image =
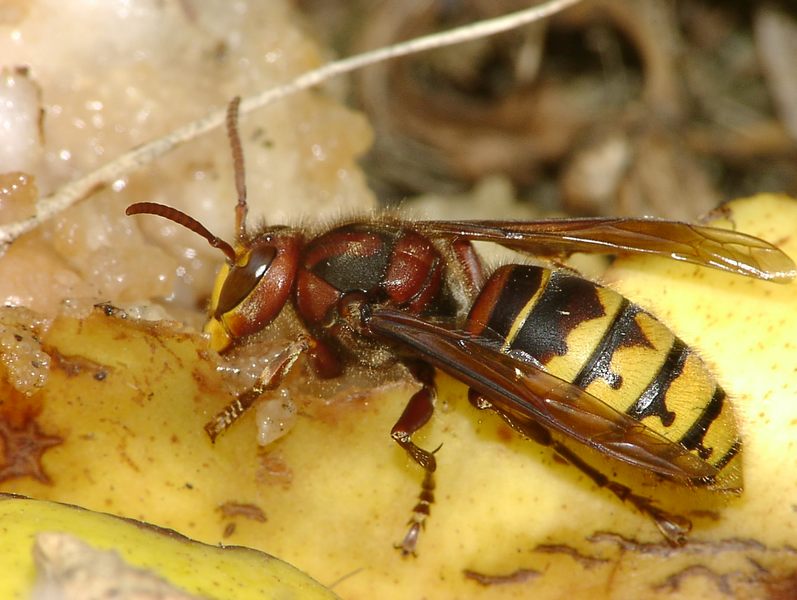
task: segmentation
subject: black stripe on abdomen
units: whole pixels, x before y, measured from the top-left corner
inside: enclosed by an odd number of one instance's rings
[[[598,286],[588,281],[561,271],[552,271],[548,284],[538,299],[525,322],[511,342],[510,348],[528,353],[545,365],[555,356],[563,356],[568,352],[567,337],[582,322],[605,316],[605,310],[598,294]]]
[[[721,414],[726,396],[725,392],[721,387],[717,386],[711,399],[699,417],[682,437],[679,442],[683,447],[689,450],[697,449],[698,454],[701,458],[706,459],[711,455],[713,448],[706,448],[703,443],[706,434],[710,426],[717,418]]]
[[[715,468],[720,471],[741,451],[741,440],[736,439],[731,447],[721,459],[714,463]]]
[[[665,427],[669,427],[675,420],[675,413],[666,408],[666,397],[669,389],[673,382],[681,375],[690,352],[688,347],[680,340],[676,338],[664,362],[656,375],[637,400],[626,410],[626,414],[640,420],[650,416],[658,416]]]
[[[537,292],[542,282],[543,269],[536,267],[518,266],[513,267],[506,281],[491,310],[487,326],[491,331],[498,334],[505,339],[509,333],[519,314],[529,301]]]
[[[622,375],[612,372],[611,367],[612,358],[617,349],[625,345],[629,345],[629,338],[638,331],[636,338],[630,341],[634,343],[643,343],[642,340],[650,347],[650,342],[644,337],[635,321],[635,317],[642,309],[638,306],[633,304],[627,299],[623,298],[622,302],[614,318],[590,357],[573,380],[574,385],[584,389],[597,379],[605,380],[614,389],[619,389],[622,384]],[[641,335],[643,340],[637,339]]]

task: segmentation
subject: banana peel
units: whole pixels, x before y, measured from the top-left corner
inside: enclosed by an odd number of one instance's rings
[[[179,600],[215,598],[258,599],[267,597],[285,599],[333,599],[333,594],[290,565],[257,551],[241,547],[219,548],[196,542],[170,531],[68,505],[16,496],[0,495],[0,520],[3,536],[0,554],[3,575],[0,579],[0,597],[5,599],[30,598],[34,590],[43,597],[76,598],[159,598]],[[112,548],[114,553],[99,552],[93,548]],[[39,580],[34,575],[34,561],[39,568]]]
[[[796,472],[797,382],[794,354],[797,325],[797,284],[777,285],[645,257],[617,260],[603,279],[657,315],[703,356],[733,400],[744,441],[745,494],[738,498],[664,484],[584,450],[584,457],[673,512],[688,516],[695,526],[683,548],[668,547],[650,522],[540,447],[515,435],[496,417],[470,408],[462,385],[440,374],[436,416],[414,439],[426,449],[439,446],[436,499],[416,557],[404,557],[392,546],[402,538],[420,486],[421,473],[388,436],[413,388],[403,385],[353,398],[306,406],[291,433],[265,449],[257,446],[255,416],[249,413],[213,445],[202,427],[230,399],[201,338],[169,324],[132,321],[99,309],[84,319],[58,317],[41,341],[52,361],[46,386],[29,398],[3,383],[4,459],[2,490],[69,503],[147,521],[208,543],[231,543],[257,548],[295,564],[345,598],[665,598],[786,597],[797,585],[797,482],[789,474]],[[719,223],[765,238],[797,258],[797,201],[780,196],[761,196],[726,204]]]

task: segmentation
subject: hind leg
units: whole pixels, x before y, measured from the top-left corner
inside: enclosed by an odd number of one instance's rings
[[[548,430],[531,418],[523,419],[505,414],[495,409],[487,400],[470,389],[469,400],[473,406],[481,410],[490,409],[494,410],[514,429],[523,435],[542,445],[552,448],[559,456],[586,475],[599,487],[607,489],[621,500],[630,504],[642,513],[650,517],[669,543],[675,546],[683,545],[692,526],[690,521],[684,517],[669,513],[655,506],[651,499],[635,494],[630,488],[612,479],[582,459],[566,446],[553,438]]]

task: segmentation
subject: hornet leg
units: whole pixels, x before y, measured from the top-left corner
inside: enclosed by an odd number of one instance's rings
[[[434,472],[436,468],[434,453],[422,449],[412,441],[411,436],[428,422],[433,412],[436,393],[433,367],[421,361],[406,361],[412,375],[424,386],[413,395],[391,431],[391,436],[424,471],[424,478],[421,491],[409,522],[409,529],[401,543],[395,546],[401,550],[403,555],[414,555],[420,533],[430,512],[430,507],[434,500]]]
[[[685,543],[687,534],[691,529],[691,523],[687,518],[669,513],[655,506],[651,499],[635,494],[630,488],[610,478],[587,463],[566,446],[553,438],[548,430],[530,418],[522,419],[496,411],[511,427],[523,435],[540,444],[551,448],[563,459],[578,469],[593,481],[598,487],[607,489],[621,500],[630,504],[643,514],[649,516],[670,544],[674,546],[679,546]],[[484,398],[470,389],[469,398],[472,405],[479,409],[496,409]]]

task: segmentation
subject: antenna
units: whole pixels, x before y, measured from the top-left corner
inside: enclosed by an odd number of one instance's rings
[[[236,224],[237,240],[243,240],[246,236],[246,217],[248,212],[243,151],[238,130],[238,121],[239,107],[241,98],[237,95],[230,103],[227,110],[226,123],[227,131],[232,153],[236,187],[238,199],[236,207]]]
[[[139,202],[128,206],[125,212],[128,216],[136,214],[150,214],[162,217],[181,225],[198,234],[208,241],[210,245],[221,250],[232,264],[236,262],[236,253],[230,244],[213,234],[205,227],[195,219],[184,213],[174,208],[160,204],[151,202]]]

